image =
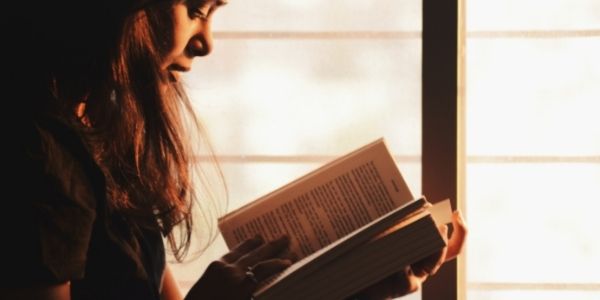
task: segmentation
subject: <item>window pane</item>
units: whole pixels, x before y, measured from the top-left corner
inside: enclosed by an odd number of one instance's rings
[[[596,121],[600,111],[600,60],[597,55],[600,50],[600,2],[594,0],[498,1],[469,0],[467,8],[466,103],[466,143],[467,155],[466,194],[467,218],[470,225],[470,234],[467,255],[467,282],[469,299],[596,299],[600,297],[600,255],[600,242],[595,231],[600,225],[596,209],[600,191],[600,127]]]
[[[600,246],[597,229],[600,228],[600,220],[597,202],[600,194],[600,164],[471,164],[468,168],[467,213],[470,226],[468,249],[468,280],[478,282],[576,283],[600,283]]]
[[[468,120],[467,135],[471,142],[467,143],[469,155],[600,155],[600,127],[597,120],[600,112],[600,37],[595,38],[541,39],[472,39],[468,40],[467,77]]]
[[[479,0],[468,0],[467,13],[467,25],[470,30],[491,30],[495,31],[500,30],[553,30],[596,29],[600,28],[600,2],[596,0],[547,0],[543,1],[535,0],[505,0],[501,1]]]
[[[232,1],[214,16],[215,48],[210,56],[197,59],[191,72],[184,77],[186,88],[209,134],[216,151],[221,157],[230,195],[230,211],[310,171],[331,159],[383,136],[399,161],[402,172],[414,194],[420,194],[421,108],[421,1],[371,0],[298,1],[292,0],[270,1],[257,0],[253,1]],[[184,290],[188,289],[212,260],[217,259],[228,251],[220,237],[199,259],[186,264],[172,264],[173,269]],[[418,293],[406,299],[418,299]]]
[[[333,0],[329,1],[317,0],[281,0],[277,1],[267,0],[257,0],[249,1],[232,1],[223,9],[219,11],[215,20],[214,29],[228,31],[358,31],[388,31],[392,30],[415,31],[421,31],[421,1],[409,0],[400,1],[396,0]]]
[[[214,54],[210,57],[197,60],[192,71],[186,78],[189,94],[196,104],[200,115],[210,132],[220,154],[301,155],[327,154],[338,155],[385,135],[390,147],[400,154],[415,155],[420,154],[420,39],[381,40],[359,39],[352,40],[219,40]]]

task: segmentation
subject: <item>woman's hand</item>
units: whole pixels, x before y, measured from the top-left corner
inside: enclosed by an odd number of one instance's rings
[[[257,236],[240,243],[235,249],[223,256],[220,260],[212,262],[202,276],[191,289],[185,299],[205,299],[246,300],[251,298],[252,294],[261,282],[270,277],[280,272],[292,264],[292,257],[287,250],[289,245],[289,238],[285,236],[267,243],[265,243],[261,237]]]
[[[417,291],[428,277],[435,274],[443,264],[444,262],[449,261],[455,258],[462,252],[467,234],[467,229],[460,211],[455,211],[452,217],[453,233],[449,240],[447,239],[448,230],[447,226],[440,227],[440,232],[446,241],[448,246],[438,252],[422,260],[404,268],[401,272],[392,275],[360,292],[350,299],[387,299],[402,296]]]

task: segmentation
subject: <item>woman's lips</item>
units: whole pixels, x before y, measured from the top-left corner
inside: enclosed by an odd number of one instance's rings
[[[173,64],[168,67],[169,77],[170,80],[175,82],[180,81],[183,72],[188,72],[190,69],[190,67],[184,66],[177,64]]]
[[[172,70],[171,70],[168,72],[169,76],[169,80],[172,82],[178,82],[180,80],[181,76],[181,72]]]

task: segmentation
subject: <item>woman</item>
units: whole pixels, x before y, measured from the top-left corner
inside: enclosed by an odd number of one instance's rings
[[[22,118],[10,124],[12,145],[7,156],[15,159],[17,167],[6,172],[12,175],[6,185],[8,191],[18,192],[19,197],[6,202],[7,217],[2,219],[3,227],[9,229],[6,238],[15,247],[4,247],[2,256],[16,262],[6,267],[0,299],[182,299],[175,281],[165,262],[164,238],[178,260],[189,250],[192,226],[203,219],[193,218],[193,208],[199,205],[206,220],[220,213],[218,199],[210,198],[217,186],[209,186],[204,170],[191,169],[192,150],[187,133],[188,121],[196,125],[187,99],[179,83],[180,74],[190,69],[193,58],[210,54],[212,46],[210,19],[225,0],[56,0],[33,4],[10,3],[10,19],[4,36],[9,42],[7,95],[18,95],[18,100],[9,102]],[[285,237],[266,243],[257,237],[246,241],[211,265],[189,292],[185,299],[248,299],[259,283],[290,265]],[[445,259],[446,250],[361,293],[365,297],[376,298],[410,292],[428,275],[434,272]],[[214,235],[209,226],[193,226],[209,236]]]

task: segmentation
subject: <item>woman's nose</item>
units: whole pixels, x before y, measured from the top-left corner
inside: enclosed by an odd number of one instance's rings
[[[213,43],[212,32],[210,28],[210,23],[207,23],[203,26],[202,26],[194,36],[192,36],[188,44],[188,50],[192,56],[205,56],[211,53],[213,47]]]

